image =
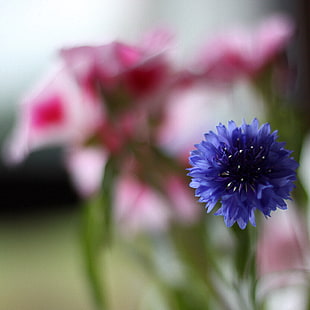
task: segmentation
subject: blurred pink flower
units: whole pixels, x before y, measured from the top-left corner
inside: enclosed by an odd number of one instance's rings
[[[115,189],[115,209],[114,209],[116,220],[119,224],[120,230],[126,233],[134,234],[141,231],[158,231],[165,230],[168,226],[171,213],[166,199],[161,195],[149,186],[135,178],[134,176],[127,174],[129,175],[122,175],[118,180]]]
[[[95,101],[80,90],[63,67],[57,67],[56,71],[52,70],[45,79],[41,81],[37,87],[24,97],[19,108],[17,124],[5,148],[5,157],[10,162],[18,162],[22,160],[33,150],[44,146],[56,144],[70,145],[82,143],[100,126],[102,119],[101,105]]]
[[[171,221],[179,222],[186,224],[190,224],[197,220],[200,211],[195,204],[192,194],[184,181],[175,176],[171,176],[167,180],[165,188],[165,192],[161,193],[146,183],[139,180],[131,174],[122,174],[118,179],[115,189],[115,205],[114,207],[116,220],[120,225],[120,230],[124,232],[134,234],[143,231],[153,232],[167,229]]]
[[[71,177],[72,181],[78,192],[83,198],[88,198],[95,194],[99,192],[102,180],[104,174],[104,170],[107,159],[107,154],[102,148],[96,147],[82,147],[84,148],[68,150],[65,159],[65,163]]]
[[[172,175],[167,178],[165,186],[166,193],[169,203],[170,201],[172,212],[172,218],[177,221],[179,221],[185,224],[190,224],[194,222],[198,219],[199,215],[201,215],[202,209],[197,206],[193,198],[193,194],[191,190],[185,181],[177,176]]]
[[[302,220],[293,208],[295,206],[291,206],[284,214],[280,212],[276,214],[271,218],[264,222],[264,226],[262,230],[262,234],[258,242],[257,255],[257,264],[259,275],[269,275],[267,274],[286,272],[299,270],[303,270],[308,266],[309,262],[310,246],[305,225]]]
[[[100,83],[107,89],[115,87],[119,74],[125,71],[129,67],[133,66],[138,63],[138,62],[141,57],[141,53],[137,48],[129,46],[119,42],[113,42],[109,44],[97,46],[81,46],[63,49],[61,50],[60,54],[66,63],[71,73],[77,81],[79,85],[91,93],[97,95],[97,84]]]
[[[175,74],[166,54],[166,51],[171,40],[171,35],[166,31],[161,30],[149,34],[138,44],[134,46],[119,42],[113,42],[109,44],[96,46],[85,46],[63,49],[60,54],[73,78],[84,93],[96,101],[102,100],[102,106],[105,113],[98,134],[99,139],[106,149],[114,154],[126,149],[126,143],[131,140],[142,141],[149,141],[154,130],[154,125],[160,123],[162,115],[161,108],[165,101],[164,99],[175,79]]]
[[[157,144],[169,154],[186,166],[188,165],[188,156],[194,145],[201,137],[201,132],[204,132],[206,127],[213,125],[214,111],[212,96],[212,91],[203,85],[196,85],[194,84],[189,87],[186,87],[173,90],[167,100],[164,108],[165,114],[157,132]]]
[[[257,62],[253,61],[253,71],[256,72],[260,70],[269,63],[274,60],[274,58],[282,54],[287,47],[294,34],[295,28],[292,20],[288,16],[280,15],[276,15],[269,18],[264,21],[259,28],[256,34],[256,38],[253,38],[253,42],[255,39],[255,44],[253,53],[253,57]]]
[[[168,106],[171,102],[169,98],[171,93],[184,88],[178,84],[180,72],[174,68],[173,63],[167,55],[172,37],[168,32],[160,30],[149,34],[137,46],[118,42],[97,46],[82,46],[61,50],[61,62],[57,68],[29,94],[24,97],[20,108],[18,121],[8,148],[8,158],[15,162],[21,160],[31,151],[40,147],[53,144],[65,146],[65,162],[74,184],[83,198],[87,198],[97,193],[100,189],[106,162],[111,155],[117,157],[119,174],[115,189],[115,203],[114,208],[117,220],[136,232],[141,229],[154,230],[164,230],[170,221],[180,221],[184,223],[191,223],[196,220],[200,209],[196,208],[193,196],[185,181],[176,176],[177,164],[183,170],[183,163],[172,164],[175,154],[169,158],[158,149],[158,130],[164,122],[163,115],[169,110],[171,120],[177,116]],[[183,160],[185,153],[183,141],[180,145]],[[172,142],[165,140],[168,144],[176,144],[172,135]],[[164,129],[170,131],[169,123]],[[181,120],[178,129],[184,125]],[[187,128],[193,125],[189,120]],[[190,114],[191,108],[184,113]]]
[[[144,139],[148,140],[150,120],[154,125],[162,115],[158,106],[163,91],[168,89],[168,85],[173,75],[170,70],[170,64],[164,55],[164,51],[169,41],[168,33],[161,31],[148,36],[137,47],[118,42],[99,46],[84,46],[61,50],[62,62],[55,70],[51,70],[48,75],[39,85],[23,98],[18,117],[16,128],[6,150],[6,157],[11,161],[16,162],[22,160],[30,151],[43,146],[53,144],[82,145],[89,140],[102,144],[109,151],[113,153],[118,152],[125,146],[127,141],[134,138],[140,141]],[[142,100],[145,104],[137,104]]]
[[[294,29],[292,21],[287,17],[283,15],[274,15],[263,22],[256,31],[247,31],[243,29],[237,29],[231,30],[227,33],[217,36],[205,45],[197,63],[194,67],[194,71],[198,77],[202,77],[213,83],[220,84],[224,84],[231,83],[235,80],[243,77],[252,78],[261,71],[279,55],[284,51],[293,35]]]
[[[169,41],[169,35],[162,32],[148,37],[138,45],[134,46],[115,41],[109,44],[94,46],[86,46],[69,48],[61,50],[61,55],[70,69],[73,75],[81,86],[97,97],[98,91],[102,91],[104,95],[108,95],[112,92],[125,92],[125,96],[131,96],[134,101],[146,95],[156,94],[160,89],[170,79],[170,64],[167,60],[165,54],[165,46]]]
[[[156,28],[151,31],[147,32],[138,43],[138,45],[142,50],[151,55],[152,53],[153,55],[160,54],[166,52],[171,49],[175,39],[174,34],[170,32],[167,28]]]

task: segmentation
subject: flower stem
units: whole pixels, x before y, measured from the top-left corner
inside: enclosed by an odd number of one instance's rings
[[[240,303],[243,304],[245,309],[249,309],[258,310],[258,304],[256,298],[257,277],[256,266],[256,258],[257,236],[257,228],[247,226],[246,230],[241,230],[236,227],[234,231],[235,233],[237,245],[236,251],[235,262],[235,266],[237,273],[237,279],[235,287],[237,293],[239,297]]]
[[[112,194],[113,182],[115,174],[115,165],[113,160],[109,160],[106,165],[104,177],[101,190],[99,194],[88,201],[83,207],[82,226],[82,245],[83,255],[86,272],[93,297],[96,309],[101,310],[107,309],[107,302],[106,298],[103,277],[102,279],[104,265],[103,256],[106,249],[111,244],[112,218]]]
[[[101,277],[103,265],[102,262],[102,256],[101,231],[102,233],[101,224],[101,220],[98,216],[100,212],[100,203],[96,200],[92,200],[91,202],[87,203],[83,206],[82,231],[82,247],[84,263],[86,273],[96,309],[101,310],[106,309],[106,298],[104,293],[105,291],[103,287],[103,280]]]

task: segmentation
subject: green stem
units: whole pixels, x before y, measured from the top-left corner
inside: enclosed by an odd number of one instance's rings
[[[199,287],[207,293],[209,294],[205,297],[205,303],[210,305],[211,304],[208,299],[215,301],[215,303],[223,309],[232,309],[228,301],[222,293],[223,287],[228,284],[224,275],[214,256],[214,248],[206,237],[205,221],[202,221],[194,226],[182,227],[175,226],[172,230],[171,236],[179,257],[184,266],[186,266],[188,273],[187,277],[192,279],[193,283],[196,283],[196,288]],[[217,287],[217,282],[221,287],[222,288]],[[215,279],[217,280],[215,284]]]
[[[237,281],[235,285],[236,293],[238,294],[240,302],[243,306],[245,310],[250,309],[248,308],[255,310],[259,309],[256,297],[257,278],[256,261],[257,233],[257,228],[249,226],[244,230],[239,229],[237,226],[233,228],[235,233],[236,239],[236,247],[235,266],[237,273]],[[243,294],[245,289],[245,294],[247,295]]]
[[[93,298],[95,306],[95,309],[101,310],[106,309],[106,298],[104,292],[105,292],[103,283],[103,279],[101,277],[103,266],[103,262],[101,236],[102,228],[101,230],[102,221],[100,217],[100,204],[98,200],[94,200],[83,205],[82,232],[82,249],[83,253],[84,265],[89,283],[90,288]]]
[[[83,206],[82,223],[82,236],[81,236],[83,256],[85,268],[96,309],[101,310],[107,309],[107,303],[103,278],[102,278],[104,266],[103,255],[108,246],[111,242],[112,220],[112,195],[113,183],[115,175],[115,163],[111,160],[109,160],[105,168],[105,172],[101,190],[99,194],[91,199]]]

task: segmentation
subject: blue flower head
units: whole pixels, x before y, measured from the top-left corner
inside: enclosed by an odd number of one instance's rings
[[[204,136],[205,140],[195,145],[196,149],[191,152],[189,159],[191,167],[188,174],[191,178],[190,187],[194,188],[199,201],[206,204],[207,213],[211,211],[219,201],[222,205],[214,215],[223,215],[226,226],[231,227],[236,221],[240,228],[244,229],[249,221],[254,226],[256,225],[254,211],[258,208],[266,217],[277,208],[286,209],[285,199],[290,199],[290,193],[295,186],[297,162],[290,156],[292,152],[284,148],[285,143],[277,142],[277,131],[270,133],[270,126],[267,122],[260,127],[258,120],[254,119],[251,124],[244,123],[238,128],[233,120],[229,122],[227,128],[222,124],[217,125],[217,133],[211,131]]]

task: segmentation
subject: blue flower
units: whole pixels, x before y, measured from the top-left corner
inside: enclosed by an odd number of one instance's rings
[[[214,215],[223,215],[226,226],[231,227],[236,221],[242,230],[250,222],[254,226],[256,225],[254,212],[257,208],[267,217],[270,213],[278,208],[287,209],[285,199],[290,199],[290,193],[295,186],[293,182],[296,178],[296,170],[298,163],[290,156],[292,152],[284,148],[285,143],[277,142],[277,131],[270,133],[270,125],[267,123],[259,127],[258,119],[254,119],[251,124],[244,123],[238,128],[233,120],[229,122],[227,128],[222,123],[217,126],[217,133],[211,131],[204,136],[205,140],[195,145],[196,149],[191,152],[189,159],[191,166],[188,174],[192,179],[189,186],[195,189],[195,195],[199,198],[199,202],[205,203],[209,213],[219,201],[222,205]]]

